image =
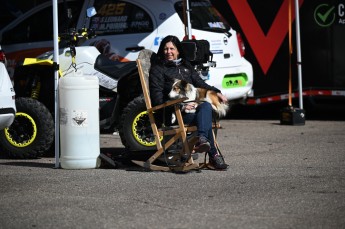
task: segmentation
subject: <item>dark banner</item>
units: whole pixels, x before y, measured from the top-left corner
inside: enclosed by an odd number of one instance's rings
[[[218,9],[236,30],[241,33],[246,44],[246,58],[252,63],[254,71],[254,96],[263,96],[275,94],[288,93],[289,65],[289,0],[249,0],[245,1],[231,0],[214,1],[213,2]],[[300,8],[299,14],[300,18],[300,25],[301,43],[303,88],[334,89],[345,89],[345,0],[331,0],[327,1],[315,0],[299,0]],[[297,53],[296,46],[296,24],[293,19],[292,27],[292,45],[293,49],[292,60],[292,73],[293,90],[297,90],[298,86],[296,57]],[[292,8],[292,19],[295,18],[294,0],[291,0]]]

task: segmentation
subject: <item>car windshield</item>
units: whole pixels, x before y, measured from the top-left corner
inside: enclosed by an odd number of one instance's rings
[[[217,32],[224,32],[230,30],[230,26],[220,13],[212,5],[209,1],[190,1],[189,5],[191,9],[190,13],[191,23],[192,28],[195,29],[210,31]],[[183,5],[183,1],[175,3],[175,9],[183,22],[184,20],[184,13],[185,11]]]

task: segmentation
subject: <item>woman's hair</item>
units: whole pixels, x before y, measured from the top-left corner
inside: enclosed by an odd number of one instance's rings
[[[180,41],[177,37],[172,35],[168,35],[162,40],[157,53],[157,58],[158,56],[159,61],[164,61],[165,59],[164,49],[166,44],[166,43],[171,42],[175,45],[179,53],[179,58],[185,59],[185,55]]]

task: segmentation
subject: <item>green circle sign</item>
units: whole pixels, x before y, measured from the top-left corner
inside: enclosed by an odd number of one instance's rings
[[[315,21],[319,26],[323,27],[327,27],[333,24],[335,20],[335,11],[334,13],[335,7],[327,4],[322,4],[318,6],[317,6],[314,12],[314,17]]]

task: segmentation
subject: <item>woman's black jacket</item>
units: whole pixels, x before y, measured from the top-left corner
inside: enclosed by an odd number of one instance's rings
[[[188,61],[182,60],[177,64],[171,61],[159,62],[153,64],[150,70],[149,81],[150,96],[152,105],[155,106],[163,103],[169,99],[168,95],[172,88],[175,79],[184,80],[198,88],[203,88],[217,92],[220,92],[220,90],[216,88],[205,83],[204,81],[194,69],[192,65]]]

